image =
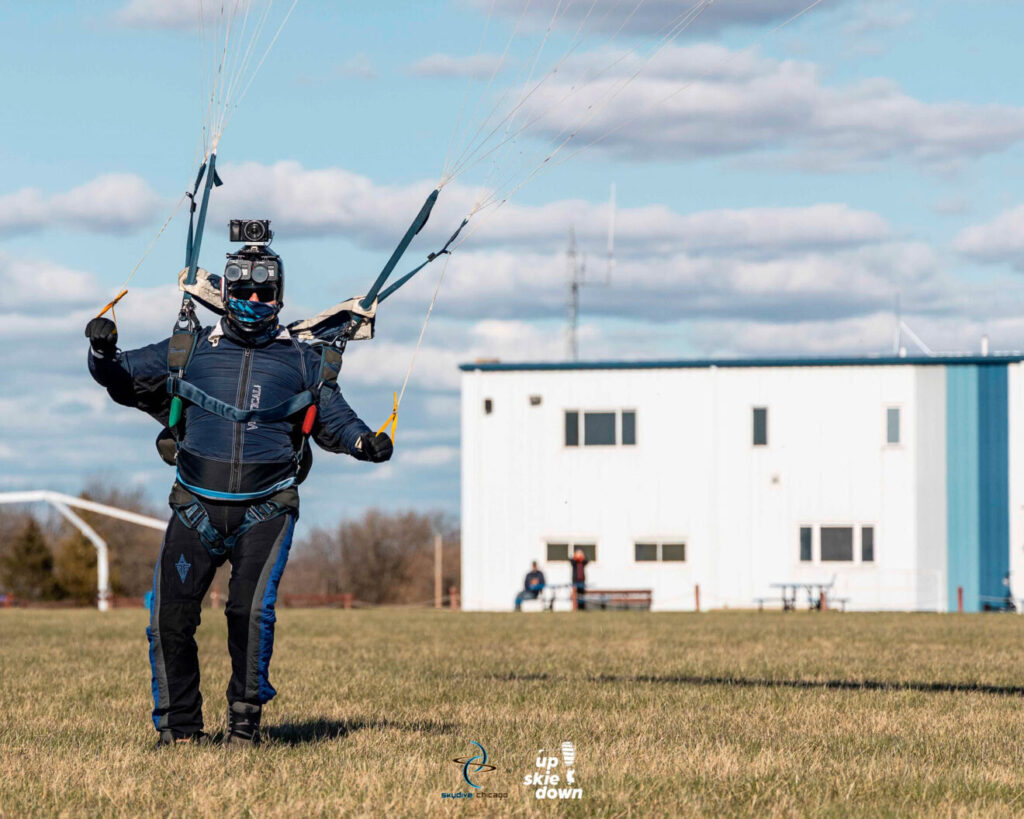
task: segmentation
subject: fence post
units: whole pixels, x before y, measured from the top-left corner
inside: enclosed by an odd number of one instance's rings
[[[455,610],[459,608],[458,592],[456,586],[449,586],[449,603],[450,609]]]
[[[827,610],[827,598],[825,590],[821,590],[820,593],[819,608],[822,612]]]
[[[700,601],[700,585],[696,583],[694,588],[695,600],[695,612],[701,612]]]
[[[963,613],[964,608],[963,605],[963,587],[958,585],[957,593],[957,597],[958,613]]]
[[[434,540],[434,586],[435,608],[439,609],[443,606],[442,597],[442,535],[436,534]]]

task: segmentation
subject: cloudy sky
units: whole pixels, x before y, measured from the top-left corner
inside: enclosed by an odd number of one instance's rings
[[[892,345],[897,298],[910,325],[936,351],[973,351],[986,333],[997,350],[1022,349],[1024,93],[1017,76],[1017,33],[1024,28],[1024,3],[1017,0],[826,0],[793,20],[812,0],[716,0],[697,15],[676,0],[462,0],[367,4],[300,1],[223,134],[218,159],[225,185],[215,192],[202,263],[215,272],[223,263],[228,218],[270,216],[288,272],[287,320],[299,318],[365,290],[426,195],[445,178],[437,210],[401,269],[411,268],[477,209],[450,265],[405,396],[395,460],[380,468],[322,454],[304,492],[305,519],[325,524],[372,506],[458,511],[458,363],[484,357],[513,361],[565,358],[566,241],[573,226],[591,283],[582,289],[581,356],[590,359],[887,353]],[[159,502],[173,477],[151,447],[158,429],[148,417],[113,406],[86,373],[82,328],[137,263],[191,178],[204,110],[198,0],[66,0],[52,3],[2,2],[5,47],[0,56],[5,106],[0,121],[0,418],[0,487],[78,490],[91,477],[141,484]],[[436,263],[381,309],[377,339],[350,346],[341,383],[354,408],[374,427],[382,423],[407,370],[441,266]],[[140,269],[117,315],[123,347],[140,346],[168,335],[178,300],[175,286],[187,225],[180,210]],[[611,183],[617,187],[615,267],[608,281],[605,253]],[[291,1],[276,0],[256,52],[258,58]],[[205,0],[207,53],[220,5]]]

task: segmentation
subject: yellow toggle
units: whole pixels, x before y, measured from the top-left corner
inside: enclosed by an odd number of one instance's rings
[[[395,435],[397,422],[398,404],[398,395],[396,391],[394,394],[394,404],[392,413],[377,432],[378,435],[382,433],[390,426],[391,428],[390,435],[393,445],[395,442]]]
[[[128,293],[128,289],[124,289],[98,313],[97,318],[101,317],[108,311],[112,310],[119,301]]]

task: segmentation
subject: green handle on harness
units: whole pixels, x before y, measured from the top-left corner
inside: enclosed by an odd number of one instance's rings
[[[180,397],[174,396],[171,401],[169,414],[168,427],[173,429],[177,425],[181,418],[183,409],[183,403]]]

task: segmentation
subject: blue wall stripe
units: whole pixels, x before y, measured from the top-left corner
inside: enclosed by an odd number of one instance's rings
[[[957,587],[963,587],[965,611],[978,611],[980,538],[979,509],[978,367],[974,365],[947,366],[946,393],[947,437],[947,597],[949,611],[957,611]]]
[[[1009,569],[1008,399],[1007,369],[1004,365],[979,368],[978,378],[979,496],[979,517],[978,521],[980,550],[979,581],[979,593],[984,597],[1002,598],[1007,593],[1002,581]]]

